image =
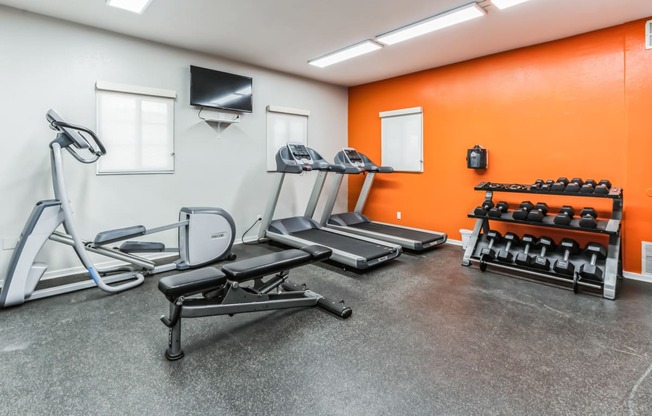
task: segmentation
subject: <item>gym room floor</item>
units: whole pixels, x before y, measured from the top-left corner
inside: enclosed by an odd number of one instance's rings
[[[343,321],[318,308],[245,314],[232,317],[183,319],[182,342],[186,355],[181,361],[169,362],[163,357],[168,332],[159,319],[169,305],[157,288],[158,277],[148,278],[142,286],[114,296],[93,289],[27,303],[22,306],[0,311],[0,415],[142,415],[208,414],[219,415],[545,415],[652,415],[652,285],[629,280],[620,283],[617,301],[609,300],[460,266],[462,248],[447,245],[425,254],[405,254],[393,262],[370,272],[355,274],[324,263],[306,266],[291,273],[291,279],[327,296],[342,298],[353,308],[353,317]],[[278,248],[239,245],[235,248],[240,260]]]

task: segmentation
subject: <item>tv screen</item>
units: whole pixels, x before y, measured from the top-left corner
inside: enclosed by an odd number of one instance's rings
[[[252,78],[248,77],[214,70],[194,66],[190,65],[191,81],[190,101],[191,105],[241,112],[252,112]]]

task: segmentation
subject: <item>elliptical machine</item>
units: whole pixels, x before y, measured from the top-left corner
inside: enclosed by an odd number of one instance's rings
[[[95,163],[100,157],[106,154],[106,149],[95,133],[84,127],[67,123],[53,110],[49,110],[46,116],[51,128],[59,133],[50,145],[52,179],[55,199],[38,201],[24,227],[11,259],[0,294],[0,308],[21,304],[26,301],[74,291],[96,286],[107,292],[114,293],[125,291],[141,284],[144,280],[144,276],[171,270],[181,270],[202,266],[225,259],[234,260],[235,256],[231,251],[235,235],[235,225],[231,215],[219,208],[181,208],[178,222],[148,230],[140,225],[100,232],[93,241],[82,240],[78,235],[64,178],[62,149],[66,150],[78,161],[85,164]],[[92,279],[37,290],[37,285],[47,269],[47,263],[36,262],[36,258],[47,239],[72,246]],[[163,243],[125,240],[177,228],[179,249],[166,249]],[[124,272],[124,266],[103,271],[95,267],[87,252],[99,254],[126,263],[130,271]],[[179,259],[169,264],[157,265],[151,260],[134,253],[178,252]],[[111,247],[107,245],[121,241],[126,241],[119,247]],[[64,232],[56,231],[62,224]]]

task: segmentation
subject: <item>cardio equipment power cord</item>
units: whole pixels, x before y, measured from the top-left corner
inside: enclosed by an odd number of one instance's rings
[[[252,230],[255,225],[260,221],[262,221],[262,218],[257,218],[253,224],[242,234],[241,239],[242,244],[247,245],[255,245],[260,244],[262,239],[259,237],[254,241],[248,242],[244,242],[244,238],[248,232]]]

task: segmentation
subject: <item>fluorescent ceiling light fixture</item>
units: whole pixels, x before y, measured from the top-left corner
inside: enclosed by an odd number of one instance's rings
[[[145,10],[152,0],[106,0],[106,4],[110,6],[126,10],[132,12],[140,14]]]
[[[346,60],[371,52],[380,49],[382,46],[370,40],[365,41],[357,44],[332,53],[316,59],[308,61],[309,64],[322,68]]]
[[[529,0],[492,0],[492,3],[498,8],[502,10],[515,5],[525,2]]]
[[[407,26],[377,37],[376,40],[387,45],[391,45],[416,37],[447,27],[482,16],[486,14],[485,10],[480,7],[475,3],[466,5]]]

